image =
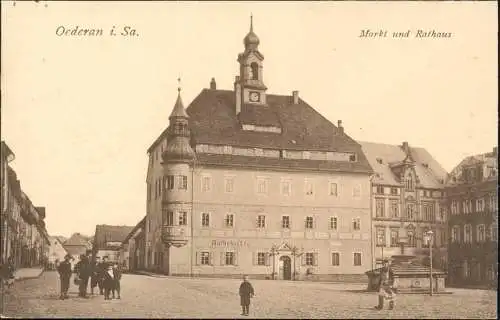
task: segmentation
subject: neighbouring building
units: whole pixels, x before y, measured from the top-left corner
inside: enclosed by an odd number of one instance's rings
[[[49,238],[50,243],[49,247],[48,260],[49,266],[51,269],[57,266],[58,263],[64,260],[64,258],[68,252],[67,252],[59,238],[54,236]]]
[[[433,264],[434,268],[446,269],[448,237],[447,224],[447,208],[444,198],[444,185],[447,173],[425,148],[411,147],[406,141],[399,145],[395,145],[367,142],[360,142],[363,150],[375,173],[372,179],[371,193],[373,254],[375,266],[379,266],[383,258],[401,254],[401,246],[403,245],[404,254],[414,255],[423,262],[429,262],[429,245],[424,239],[425,232],[433,231]]]
[[[12,258],[16,268],[25,267],[29,267],[44,266],[47,262],[49,247],[49,239],[45,224],[45,207],[35,207],[26,193],[22,190],[20,181],[14,169],[7,164],[2,171],[4,175],[2,179],[3,190],[2,195],[2,259]],[[2,142],[2,152],[6,152],[6,144]]]
[[[235,78],[233,90],[219,90],[213,78],[208,89],[203,89],[185,110],[180,93],[169,117],[170,124],[148,149],[149,161],[147,176],[147,213],[144,230],[145,242],[145,268],[173,275],[228,277],[239,277],[243,274],[250,274],[254,278],[293,279],[366,279],[364,272],[372,267],[370,198],[371,190],[370,177],[372,170],[359,145],[344,130],[341,121],[335,126],[299,97],[298,90],[285,95],[269,94],[264,81],[264,55],[258,50],[259,40],[251,24],[250,31],[244,39],[244,52],[238,55],[239,75]]]
[[[132,230],[122,242],[120,257],[125,261],[124,270],[132,272],[144,269],[144,260],[145,244],[143,240],[144,238],[144,230],[146,217],[144,217]]]
[[[475,285],[496,287],[498,276],[498,196],[497,192],[498,178],[498,157],[497,146],[491,152],[467,157],[452,171],[447,182],[446,193],[450,213],[449,230],[451,237],[448,254],[450,267],[449,272],[450,283],[455,286],[462,286]]]
[[[17,233],[17,225],[14,221],[12,206],[10,202],[12,193],[12,185],[11,176],[9,173],[9,168],[8,163],[12,162],[15,158],[15,154],[4,141],[1,141],[1,194],[1,244],[0,248],[1,252],[1,260],[6,262],[11,253],[10,243]]]
[[[102,257],[107,256],[109,262],[115,262],[123,266],[124,262],[122,257],[120,257],[121,248],[123,240],[127,237],[134,227],[126,226],[96,225],[96,227],[93,244],[92,253],[92,257]]]
[[[80,255],[86,254],[88,250],[92,250],[92,245],[89,241],[88,237],[85,236],[79,233],[74,233],[70,238],[66,240],[63,244],[64,249],[73,257],[72,264],[73,267],[80,259]]]

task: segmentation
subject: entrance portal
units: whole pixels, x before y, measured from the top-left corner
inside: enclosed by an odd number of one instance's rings
[[[281,276],[280,278],[284,280],[291,280],[291,258],[288,256],[282,256],[280,259],[280,270]]]

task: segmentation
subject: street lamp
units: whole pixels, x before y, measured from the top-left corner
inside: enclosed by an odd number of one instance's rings
[[[272,280],[275,280],[275,256],[279,254],[279,252],[275,244],[273,244],[271,248],[270,253],[272,255],[273,259],[273,265]]]
[[[433,232],[434,231],[430,230],[424,233],[424,239],[429,246],[430,264],[430,294],[432,297],[433,293],[433,269],[432,271],[433,265],[432,257],[433,251]]]
[[[293,274],[293,281],[297,280],[296,279],[296,257],[299,257],[303,255],[303,249],[299,249],[299,248],[295,246],[291,249],[291,253],[294,257]]]

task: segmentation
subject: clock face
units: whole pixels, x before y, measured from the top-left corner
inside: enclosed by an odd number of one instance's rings
[[[260,99],[260,93],[258,92],[250,92],[249,95],[250,101],[254,102],[258,102]]]

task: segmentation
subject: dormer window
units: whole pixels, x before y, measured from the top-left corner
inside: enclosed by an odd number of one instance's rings
[[[375,159],[377,160],[377,163],[382,164],[383,164],[383,160],[380,158]]]
[[[251,71],[250,75],[250,79],[254,80],[258,80],[258,71],[259,67],[257,63],[256,62],[252,62],[250,66],[250,71]]]
[[[414,191],[414,183],[413,176],[412,174],[408,174],[406,178],[405,185],[406,190],[412,191],[413,189]]]
[[[232,154],[232,146],[224,146],[223,151],[224,154]]]
[[[303,151],[303,159],[310,159],[310,152],[306,151]]]
[[[351,154],[349,157],[349,161],[352,162],[356,162],[356,154]]]

